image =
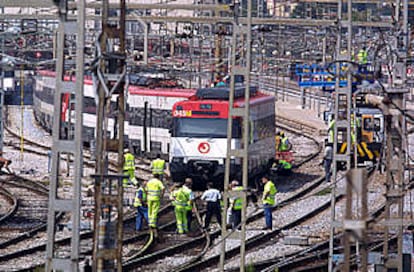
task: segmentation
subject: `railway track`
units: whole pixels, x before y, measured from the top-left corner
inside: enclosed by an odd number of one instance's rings
[[[51,157],[51,146],[49,145],[42,144],[36,141],[23,137],[9,128],[10,127],[5,126],[6,135],[9,140],[5,144],[13,149],[21,151],[22,150],[27,153],[29,153],[45,157]],[[150,175],[151,171],[149,167],[150,161],[144,158],[138,158],[139,163],[135,165],[137,170]],[[84,153],[84,165],[93,169],[96,163],[89,151],[85,150]],[[110,155],[115,158],[109,160],[109,171],[113,173],[118,173],[118,163],[115,156]],[[67,160],[66,156],[62,155],[62,158]],[[68,161],[73,162],[72,157]],[[138,178],[139,180],[143,180],[143,178]]]
[[[201,228],[201,218],[199,213],[197,211],[197,229],[185,235],[175,233],[176,226],[174,218],[168,223],[161,226],[157,232],[157,236],[152,232],[148,233],[148,238],[145,244],[141,246],[137,253],[130,257],[126,258],[123,262],[123,269],[126,271],[135,271],[138,269],[141,271],[158,271],[160,265],[165,265],[165,262],[175,263],[173,266],[177,266],[178,264],[174,262],[176,253],[177,254],[189,260],[194,260],[200,258],[207,250],[210,243],[210,234]],[[165,220],[165,217],[161,217],[161,220]]]
[[[312,267],[312,271],[326,271],[329,249],[329,240],[326,240],[306,250],[290,256],[285,256],[289,258],[274,260],[269,260],[266,265],[267,269],[263,269],[263,271],[274,271],[275,269],[279,269],[279,271],[289,271],[293,270],[298,271],[306,271]],[[384,203],[375,208],[373,208],[368,217],[369,219],[367,222],[368,226],[367,229],[374,229],[368,233],[367,246],[369,252],[374,250],[382,252],[382,246],[384,243],[382,232],[378,233],[375,229],[375,226],[381,225],[384,218],[385,204],[385,200]],[[351,263],[357,270],[357,257],[355,247],[351,258]],[[414,188],[414,182],[412,181],[408,185],[408,189],[406,195],[409,195],[411,190]],[[334,238],[338,243],[342,238],[342,233],[338,233]],[[335,254],[343,252],[343,248],[339,247],[335,249]],[[389,239],[390,244],[395,243],[396,237],[394,236]],[[257,269],[264,264],[258,264]]]
[[[248,235],[246,242],[246,255],[255,252],[255,254],[263,254],[274,262],[284,260],[289,256],[299,256],[303,253],[295,249],[292,253],[285,252],[282,257],[276,257],[266,249],[267,245],[274,248],[277,244],[283,244],[284,232],[294,229],[301,225],[307,224],[314,217],[328,211],[330,207],[330,196],[322,194],[332,185],[321,182],[324,179],[318,179],[315,183],[315,187],[308,191],[302,193],[300,197],[295,195],[281,202],[275,208],[277,212],[273,212],[273,217],[279,217],[283,219],[277,229],[269,232],[258,232]],[[220,252],[216,249],[215,252],[206,257],[202,260],[177,271],[200,271],[208,268],[217,267],[220,259]],[[236,268],[239,261],[237,260],[240,250],[240,246],[238,240],[230,247],[226,247],[226,270],[233,271],[240,269]],[[265,261],[259,262],[250,262],[248,267],[260,267],[260,272],[265,265]],[[303,207],[308,206],[311,201],[318,201],[317,207],[310,210],[304,211]],[[289,209],[293,209],[296,216],[286,220],[283,215],[292,213]],[[336,196],[337,201],[343,198],[344,193],[338,193]],[[247,229],[249,225],[249,221],[247,221]],[[372,216],[377,216],[379,212]],[[229,265],[233,262],[233,267]],[[291,270],[282,270],[286,272]]]
[[[0,203],[2,203],[0,206],[0,224],[8,218],[12,216],[16,211],[18,206],[18,200],[16,196],[11,192],[5,188],[1,187],[0,190]]]
[[[42,222],[37,222],[40,224],[32,224],[32,221],[27,220],[28,228],[21,230],[16,230],[16,228],[10,228],[10,236],[5,232],[1,236],[6,238],[0,242],[0,270],[5,270],[9,271],[11,267],[18,269],[23,268],[25,263],[35,266],[44,261],[44,257],[47,222],[46,224],[47,215],[48,193],[46,185],[40,189],[38,185],[30,185],[31,189],[36,188],[41,191],[44,205],[40,206],[35,204],[36,198],[28,196],[24,198],[33,200],[32,213],[34,216],[36,210],[43,212]],[[51,147],[43,143],[39,143],[26,137],[22,137],[8,128],[6,128],[6,146],[16,150],[21,150],[20,145],[23,140],[24,146],[23,152],[32,154],[24,156],[30,158],[40,156],[44,157],[49,155]],[[10,212],[1,212],[3,220],[17,220],[19,213],[17,213],[19,204],[23,204],[28,207],[26,200],[22,201],[17,196],[15,200],[4,201],[4,203],[11,203],[3,206]],[[30,180],[15,175],[1,176],[8,179],[14,177],[20,181],[16,183],[8,182],[10,187],[14,187],[18,188],[27,183],[35,184]],[[57,238],[64,247],[69,244],[70,239],[66,239],[67,234],[64,228],[57,231]],[[139,159],[140,166],[138,170],[141,173],[145,172],[150,173],[148,160],[143,159]],[[59,213],[59,228],[66,226],[70,219],[68,216],[61,218]],[[4,200],[9,199],[7,191],[10,189],[6,188],[0,192]],[[86,161],[85,167],[93,167],[95,163]],[[87,205],[93,206],[93,202],[86,199]],[[92,244],[92,238],[90,240],[84,243]],[[133,221],[135,217],[132,215],[129,221]],[[16,212],[12,211],[17,208]]]
[[[135,260],[140,260],[135,263],[140,266],[152,259],[155,258],[163,260],[169,260],[175,257],[178,251],[181,258],[186,257],[187,260],[176,266],[176,269],[184,269],[189,263],[193,263],[197,260],[200,260],[204,254],[204,250],[209,243],[206,235],[201,232],[196,234],[196,237],[176,237],[176,234],[170,233],[175,227],[174,220],[170,220],[166,227],[160,230],[165,234],[164,237],[172,238],[170,241],[164,240],[164,246],[159,248],[160,244],[155,244],[145,250],[136,252],[128,250],[129,245],[133,245],[134,248],[139,248],[145,245],[149,238],[145,238],[144,234],[130,234],[126,233],[124,241],[125,247],[126,249],[124,253],[125,259],[132,256],[137,258],[132,258]],[[196,250],[200,253],[195,256],[185,252],[183,249],[187,249],[191,248],[190,246],[196,245],[200,240],[200,246]],[[315,152],[315,156],[310,156],[306,158],[305,157],[301,158],[302,164],[306,161],[308,162],[315,158],[320,150],[320,146],[317,152]],[[212,239],[216,239],[217,235],[214,232],[210,233]],[[89,237],[81,244],[87,244],[91,241]],[[256,220],[261,220],[263,213],[259,213]],[[303,133],[305,129],[302,127],[295,129]],[[88,253],[85,247],[82,251],[87,255]],[[130,219],[129,224],[133,224],[134,219]],[[296,164],[300,167],[301,163],[297,160]],[[297,185],[297,188],[303,185],[303,182]],[[163,254],[167,258],[159,258]],[[310,183],[307,179],[306,183]],[[255,220],[254,218],[249,220]]]
[[[157,263],[163,263],[163,270],[166,271],[170,270],[175,271],[199,271],[204,269],[207,267],[197,266],[193,266],[193,264],[203,262],[199,260],[203,258],[202,255],[200,255],[194,258],[188,258],[189,253],[186,255],[180,252],[166,258],[158,256],[155,260],[157,260]],[[142,258],[133,262],[128,262],[125,266],[127,270],[131,269],[142,269],[145,264],[146,258]],[[302,161],[297,163],[298,166],[302,165],[310,160],[316,156],[320,151],[320,147],[315,141],[316,149],[315,153],[307,157],[302,159]],[[258,211],[249,216],[248,223],[259,220],[262,220],[263,216],[263,211]],[[305,189],[299,191],[296,196],[293,196],[293,199],[305,194],[306,190],[312,190],[313,186],[316,186],[323,180],[321,179],[316,182]],[[220,230],[210,232],[209,234],[211,240],[216,239],[220,234]],[[144,266],[146,270],[151,269],[159,269],[155,263],[150,266]],[[178,248],[183,248],[187,246],[185,242],[184,245],[179,244],[174,247]],[[195,238],[193,244],[196,242],[202,241],[202,238]],[[302,187],[304,185],[302,183],[297,187]],[[169,249],[170,252],[176,252],[172,249]]]
[[[128,261],[124,264],[124,268],[127,271],[138,269],[142,271],[155,270],[159,269],[158,265],[162,264],[163,270],[180,271],[201,271],[210,267],[208,263],[204,265],[199,265],[204,261],[201,261],[207,253],[207,249],[203,250],[199,249],[209,244],[205,242],[203,236],[195,237],[192,242],[182,241],[176,242],[175,245],[156,254],[146,255],[132,261]],[[290,198],[288,198],[283,202],[279,203],[279,205],[289,206],[293,200],[302,197],[309,191],[313,190],[321,184],[322,180],[321,178],[313,182],[308,179],[303,180],[303,176],[299,175],[294,182],[288,186],[293,190],[297,190],[296,194]],[[299,167],[315,158],[321,150],[319,143],[315,139],[310,139],[304,144],[308,144],[311,142],[315,147],[312,154],[303,157],[298,160],[295,165]],[[249,224],[253,224],[254,221],[257,226],[259,220],[263,220],[263,211],[259,211],[256,207],[251,207],[250,215],[247,222]],[[209,233],[211,241],[218,238],[221,233],[220,229]],[[263,239],[267,239],[266,234],[262,231],[258,231]],[[292,129],[290,132],[303,134],[304,132]],[[193,251],[199,252],[198,256],[188,257],[194,255],[190,252]],[[301,136],[296,136],[298,141],[304,142]],[[201,247],[200,246],[193,249],[193,246],[200,243]],[[169,254],[165,257],[167,249]],[[182,252],[184,247],[186,250]]]
[[[17,243],[32,238],[40,232],[45,230],[48,210],[47,208],[48,202],[48,190],[44,185],[15,175],[10,175],[8,176],[3,176],[0,182],[2,185],[2,190],[7,191],[13,201],[12,207],[8,213],[0,218],[0,228],[1,232],[0,239],[0,251],[15,245]]]

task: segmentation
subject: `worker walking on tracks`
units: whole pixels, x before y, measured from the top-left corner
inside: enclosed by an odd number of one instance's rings
[[[145,187],[145,190],[147,194],[148,217],[149,223],[150,228],[157,228],[158,214],[160,206],[160,202],[165,192],[165,187],[161,181],[160,182],[159,176],[158,174],[154,174],[152,179],[149,180]]]
[[[231,217],[232,227],[233,231],[237,228],[239,231],[241,228],[240,224],[241,222],[241,213],[242,209],[243,201],[241,197],[231,197],[230,200]],[[231,183],[231,190],[234,191],[243,191],[243,188],[237,180],[233,180]]]
[[[264,185],[264,189],[262,199],[264,209],[265,221],[266,226],[262,229],[264,230],[272,230],[272,209],[275,204],[275,195],[277,192],[277,190],[274,184],[269,178],[268,176],[264,176],[263,178],[262,176],[262,182]]]
[[[212,216],[215,215],[217,221],[220,226],[221,224],[222,219],[221,214],[221,208],[220,201],[222,198],[220,193],[218,189],[213,188],[213,183],[208,181],[207,186],[207,190],[202,194],[201,199],[207,203],[207,208],[204,225],[204,229],[208,230]]]
[[[145,190],[146,184],[147,186],[147,181],[144,180],[139,188],[137,189],[134,201],[134,205],[137,209],[136,226],[136,231],[141,231],[142,227],[142,222],[144,218],[147,223],[148,223],[148,213],[147,198],[147,194]]]
[[[191,231],[191,226],[193,215],[193,206],[194,200],[195,198],[194,193],[192,190],[192,179],[188,177],[189,178],[186,178],[183,186],[184,190],[186,190],[190,197],[189,196],[189,200],[186,206],[187,214],[187,225],[188,231]]]
[[[190,196],[188,192],[184,187],[184,182],[180,182],[179,184],[178,182],[176,189],[171,193],[170,198],[173,202],[173,204],[175,208],[175,212],[177,228],[177,233],[179,234],[183,234],[188,232],[187,216],[187,209],[186,207],[190,198]]]
[[[128,176],[128,180],[127,178],[123,179],[123,185],[125,188],[129,184],[137,185],[137,181],[135,177],[135,158],[128,148],[127,148],[125,149],[124,150],[124,162],[123,169],[124,175]]]
[[[331,166],[333,158],[333,152],[332,143],[329,143],[327,139],[325,139],[325,147],[324,156],[322,161],[320,165],[322,165],[324,166],[325,174],[325,182],[330,182],[331,176]]]
[[[160,178],[159,178],[162,182],[164,177],[165,165],[166,165],[165,160],[164,160],[160,158],[160,154],[157,154],[157,155],[156,159],[151,162],[151,169],[153,174],[158,174]]]

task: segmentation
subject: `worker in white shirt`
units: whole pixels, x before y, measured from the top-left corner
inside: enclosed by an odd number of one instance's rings
[[[207,203],[207,209],[205,219],[204,229],[208,229],[209,227],[210,221],[213,215],[215,215],[218,223],[221,225],[221,208],[220,204],[221,196],[220,192],[217,189],[213,188],[213,183],[209,182],[207,185],[207,190],[202,194],[201,199]]]

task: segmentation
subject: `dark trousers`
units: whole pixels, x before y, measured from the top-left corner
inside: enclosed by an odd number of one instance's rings
[[[212,216],[215,215],[218,222],[221,226],[222,219],[221,216],[221,212],[220,203],[218,202],[207,202],[207,208],[205,220],[205,228],[208,228],[211,220]]]
[[[148,222],[148,208],[143,206],[138,206],[137,209],[136,226],[135,230],[140,231],[142,228],[142,222],[145,217],[145,221]]]
[[[264,204],[264,212],[266,227],[272,229],[272,206],[268,204]]]
[[[238,229],[240,230],[241,228],[240,224],[241,222],[241,210],[234,210],[233,208],[232,213],[232,228],[233,230],[237,228]]]
[[[325,159],[324,162],[325,178],[325,182],[330,182],[331,174],[331,166],[332,160],[329,159]]]

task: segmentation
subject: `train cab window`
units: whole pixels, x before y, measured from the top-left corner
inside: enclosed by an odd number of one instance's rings
[[[212,110],[212,104],[200,104],[200,110]]]
[[[374,131],[381,131],[381,119],[379,118],[374,118]]]
[[[374,129],[373,122],[372,118],[365,118],[364,121],[364,130],[368,131],[372,131]]]
[[[200,137],[223,138],[227,138],[227,119],[211,118],[175,118],[173,122],[172,137]],[[233,138],[241,138],[241,134],[242,132],[240,122],[237,118],[233,122]]]

